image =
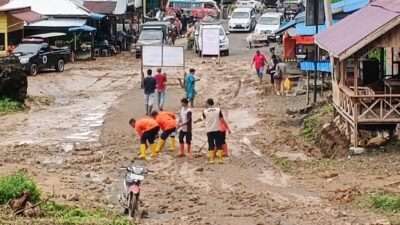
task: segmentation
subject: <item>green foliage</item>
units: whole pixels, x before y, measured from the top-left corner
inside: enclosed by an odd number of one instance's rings
[[[41,207],[47,217],[53,218],[57,220],[58,224],[73,225],[85,224],[100,225],[133,225],[128,219],[115,215],[110,212],[106,210],[97,208],[92,210],[88,210],[72,206],[57,203],[53,202],[48,202]]]
[[[312,114],[306,118],[305,119],[302,126],[301,132],[301,136],[307,141],[315,141],[317,138],[319,133],[318,126],[318,118],[325,115],[330,114],[332,114],[334,108],[332,104],[328,104],[321,108],[319,112]]]
[[[343,0],[331,0],[331,3],[334,3],[342,1]]]
[[[11,100],[11,99],[6,98],[4,99],[0,99],[0,115],[4,115],[8,113],[21,111],[25,108],[23,104],[19,102]]]
[[[371,203],[373,207],[378,209],[390,211],[399,211],[400,209],[400,196],[392,196],[384,194],[380,195],[376,195],[371,197]]]
[[[294,165],[293,161],[282,158],[279,157],[275,155],[271,155],[270,157],[273,162],[281,168],[283,172],[289,172],[293,170]]]
[[[41,192],[34,181],[30,180],[25,173],[21,172],[17,172],[13,174],[12,175],[0,178],[0,204],[4,204],[8,202],[9,200],[17,197],[24,193],[25,191],[29,191],[31,194],[31,200],[35,202],[39,200],[41,195]]]

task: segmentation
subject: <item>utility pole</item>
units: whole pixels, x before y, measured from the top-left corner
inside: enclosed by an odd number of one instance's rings
[[[332,13],[330,0],[324,0],[325,17],[326,21],[326,26],[329,27],[333,25]]]
[[[224,0],[221,0],[220,11],[220,20],[224,19],[223,18],[224,6]]]
[[[315,44],[314,55],[314,85],[313,102],[316,103],[317,101],[317,88],[318,72],[317,67],[319,56],[319,50],[318,45],[314,43]],[[319,0],[317,0],[315,1],[314,10],[314,23],[316,31],[315,34],[318,34],[319,18]]]

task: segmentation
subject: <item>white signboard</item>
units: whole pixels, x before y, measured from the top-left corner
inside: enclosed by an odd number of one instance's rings
[[[155,66],[153,67],[161,66],[162,64],[162,47],[160,46],[143,46],[142,49],[142,61],[144,66]]]
[[[162,66],[171,67],[183,67],[184,65],[184,49],[183,47],[173,46],[165,46],[164,45],[162,54],[163,64]]]
[[[142,58],[143,66],[158,67],[184,67],[184,48],[181,46],[143,46],[142,53]]]
[[[202,54],[205,55],[219,55],[220,50],[219,45],[220,41],[219,39],[219,35],[220,29],[218,28],[204,28],[202,31]]]

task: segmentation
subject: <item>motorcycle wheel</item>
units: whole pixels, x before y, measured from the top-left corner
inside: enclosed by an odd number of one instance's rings
[[[136,195],[132,193],[130,193],[129,198],[129,202],[128,200],[129,205],[128,206],[128,210],[129,216],[133,218],[135,217],[135,213],[138,208],[138,195]]]

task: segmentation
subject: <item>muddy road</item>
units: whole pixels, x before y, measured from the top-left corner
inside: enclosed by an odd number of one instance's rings
[[[142,196],[143,203],[142,208],[148,212],[148,218],[137,219],[138,224],[216,224],[221,225],[262,224],[366,224],[383,218],[372,212],[348,208],[329,199],[335,195],[335,190],[352,184],[345,176],[352,173],[343,170],[332,186],[319,175],[338,168],[322,168],[310,167],[308,163],[320,160],[319,149],[298,137],[298,120],[285,114],[286,110],[305,106],[305,96],[289,97],[274,96],[270,82],[265,81],[261,86],[245,58],[251,58],[252,52],[246,50],[240,55],[223,58],[221,65],[217,65],[215,59],[207,58],[202,62],[192,52],[187,55],[187,68],[195,68],[200,79],[197,84],[198,96],[194,110],[194,119],[200,118],[203,102],[211,96],[223,110],[232,130],[227,139],[230,155],[223,165],[207,165],[207,150],[199,151],[206,140],[205,128],[201,123],[194,125],[192,157],[177,158],[178,151],[169,151],[169,142],[160,156],[150,161],[136,160],[134,164],[146,166],[156,172],[148,175],[143,183]],[[1,117],[0,140],[0,174],[7,174],[24,167],[37,182],[48,196],[54,191],[58,200],[90,206],[100,206],[123,212],[116,199],[121,190],[123,174],[118,168],[132,163],[139,150],[138,138],[128,125],[128,119],[142,117],[144,113],[142,90],[138,88],[140,68],[137,60],[128,53],[114,58],[100,59],[94,62],[80,62],[69,65],[64,73],[45,73],[29,78],[30,111]],[[166,109],[175,112],[179,111],[179,100],[185,95],[175,79],[171,79],[168,88]],[[231,34],[232,46],[245,40],[245,34]],[[173,70],[166,70],[170,77],[175,78],[182,76]]]

